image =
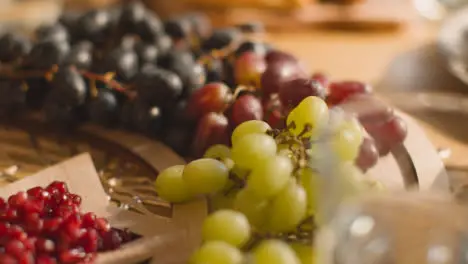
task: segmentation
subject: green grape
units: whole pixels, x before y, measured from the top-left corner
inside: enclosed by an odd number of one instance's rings
[[[291,160],[287,157],[277,155],[264,160],[263,162],[254,167],[248,177],[247,182],[247,186],[246,188],[257,196],[265,199],[270,198],[278,194],[286,185],[291,177],[293,166]]]
[[[293,158],[294,153],[289,149],[283,149],[285,148],[278,150],[278,155],[291,158],[292,156]]]
[[[230,172],[236,176],[240,179],[246,179],[249,174],[249,170],[242,168],[238,166],[234,165]]]
[[[266,122],[259,120],[251,120],[242,123],[235,128],[232,134],[231,140],[233,145],[235,145],[237,141],[246,135],[251,134],[263,134],[272,128]]]
[[[319,177],[313,169],[309,167],[305,167],[307,168],[302,168],[299,172],[299,179],[301,186],[305,189],[307,196],[307,209],[309,214],[313,214],[316,212],[317,208],[318,192],[319,192],[318,183],[318,177]]]
[[[211,196],[209,200],[210,211],[212,212],[217,211],[223,209],[229,209],[233,208],[234,200],[238,192],[234,191],[230,191],[227,195],[222,192],[217,193]]]
[[[291,130],[295,135],[299,135],[304,129],[306,125],[310,125],[312,130],[302,135],[305,137],[312,137],[316,136],[321,129],[327,124],[329,116],[328,109],[327,105],[321,98],[313,96],[309,96],[302,101],[299,105],[290,112],[287,118],[287,124],[295,123],[295,128]]]
[[[208,158],[224,160],[224,159],[232,157],[231,156],[231,151],[229,147],[225,145],[219,144],[217,144],[212,146],[207,149],[204,155],[204,158]]]
[[[291,247],[294,251],[299,259],[301,264],[312,264],[316,263],[316,261],[314,253],[313,247],[314,246],[301,243],[295,243],[291,244]]]
[[[187,201],[191,198],[191,194],[189,190],[187,185],[183,179],[182,175],[184,170],[184,165],[175,165],[164,170],[159,174],[155,182],[155,187],[156,191],[161,198],[167,201],[176,203],[181,202]]]
[[[358,121],[354,120],[346,120],[339,126],[331,139],[332,148],[337,155],[340,160],[345,161],[354,161],[358,157],[360,149],[361,144],[363,140],[363,130]]]
[[[243,137],[236,142],[232,149],[232,158],[236,165],[242,168],[247,169],[252,169],[262,162],[266,159],[275,155],[277,151],[277,146],[275,141],[272,137],[265,134],[250,134]]]
[[[297,226],[306,216],[307,204],[307,196],[306,192],[302,186],[296,183],[295,179],[293,177],[284,189],[276,196],[272,200],[268,209],[268,223],[267,227],[269,231],[276,232],[285,232],[294,230]]]
[[[226,165],[226,167],[229,169],[227,170],[231,170],[233,169],[235,165],[234,161],[230,158],[226,158],[221,161]]]
[[[206,194],[215,193],[223,189],[226,185],[228,180],[229,172],[225,164],[215,159],[209,159],[206,158],[202,159],[195,160],[186,165],[182,175],[183,178],[190,190],[194,194]]]
[[[190,260],[189,264],[239,264],[243,263],[243,256],[241,251],[235,247],[225,242],[219,241],[210,241],[205,243],[195,252]]]
[[[202,231],[204,241],[223,241],[233,246],[238,247],[242,247],[250,238],[250,225],[248,220],[245,215],[239,212],[232,210],[220,210],[210,215],[205,219]]]
[[[299,259],[289,245],[282,241],[278,240],[267,240],[260,243],[258,247],[254,249],[253,256],[253,263],[256,264],[301,264]]]
[[[245,189],[241,189],[237,194],[235,199],[233,208],[239,211],[245,215],[249,221],[251,225],[257,228],[263,227],[266,221],[266,214],[268,207],[268,200],[263,200],[257,197]]]

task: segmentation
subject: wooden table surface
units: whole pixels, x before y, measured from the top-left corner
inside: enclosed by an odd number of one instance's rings
[[[404,93],[416,92],[452,94],[459,96],[468,96],[468,87],[454,77],[446,70],[443,58],[438,51],[435,43],[440,25],[430,22],[421,20],[416,20],[397,31],[389,32],[349,32],[327,31],[311,31],[299,33],[278,33],[267,37],[278,47],[291,52],[301,58],[310,66],[311,70],[323,71],[335,79],[349,79],[366,81],[374,85],[374,90],[381,94]],[[468,168],[468,137],[468,125],[462,120],[468,120],[466,115],[460,114],[449,114],[427,109],[419,111],[410,111],[406,109],[402,109],[417,119],[425,129],[428,136],[436,147],[450,149],[451,155],[444,161],[453,171]],[[414,100],[410,96],[405,100]]]

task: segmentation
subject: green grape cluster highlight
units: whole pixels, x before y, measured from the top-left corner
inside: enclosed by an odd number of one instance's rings
[[[288,115],[286,128],[280,130],[271,128],[266,122],[258,120],[247,121],[237,126],[232,133],[231,146],[223,145],[212,145],[205,153],[203,158],[189,163],[168,168],[159,175],[156,181],[156,190],[161,198],[173,203],[183,202],[201,196],[208,197],[211,213],[206,219],[202,228],[203,244],[191,257],[190,264],[235,264],[240,263],[267,264],[314,264],[313,239],[314,230],[324,221],[318,203],[325,198],[324,188],[330,175],[322,175],[317,166],[316,156],[323,152],[323,146],[328,146],[334,159],[338,161],[337,166],[331,169],[342,194],[347,197],[357,193],[381,188],[380,184],[372,184],[354,164],[364,137],[364,132],[359,122],[352,118],[336,115],[321,98],[310,96],[301,101]]]

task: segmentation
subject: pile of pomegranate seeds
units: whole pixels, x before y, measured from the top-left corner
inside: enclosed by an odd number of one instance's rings
[[[9,197],[7,201],[0,197],[0,264],[21,264],[92,263],[96,253],[119,248],[121,244],[133,239],[132,235],[127,232],[111,228],[106,219],[97,217],[92,213],[80,213],[81,197],[68,191],[66,183],[55,181],[45,188],[35,187],[25,192],[19,192]]]

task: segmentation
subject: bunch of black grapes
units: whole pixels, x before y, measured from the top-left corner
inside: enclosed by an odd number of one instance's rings
[[[216,58],[208,56],[214,50],[220,50],[243,40],[243,32],[253,30],[247,25],[225,29],[212,30],[210,22],[202,13],[193,13],[163,21],[153,12],[137,1],[129,1],[125,4],[104,9],[92,10],[81,14],[65,13],[53,24],[39,26],[30,39],[18,33],[7,33],[0,37],[0,118],[11,118],[26,111],[41,111],[52,127],[68,130],[88,121],[108,127],[130,129],[161,140],[184,156],[190,144],[194,126],[184,115],[185,102],[192,92],[208,82],[218,81],[231,82],[232,72],[227,58]],[[233,54],[257,48],[255,42],[247,41],[237,47]],[[203,56],[211,58],[207,60],[199,60]]]

